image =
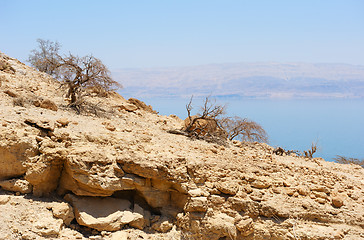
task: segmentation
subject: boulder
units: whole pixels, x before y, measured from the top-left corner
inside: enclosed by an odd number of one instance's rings
[[[74,214],[72,206],[70,204],[63,202],[60,203],[54,203],[53,202],[51,210],[52,209],[53,216],[57,218],[62,219],[65,225],[69,226],[71,222],[74,218]]]
[[[210,234],[212,233],[214,234],[214,238],[212,239],[218,239],[222,237],[227,237],[232,239],[236,239],[237,234],[237,230],[234,224],[234,218],[231,217],[224,213],[217,213],[207,219],[207,228]]]
[[[109,197],[110,198],[94,197],[80,197],[70,194],[65,195],[65,199],[71,203],[74,209],[77,222],[81,225],[89,227],[95,229],[99,231],[117,231],[121,229],[124,225],[128,224],[140,227],[141,218],[144,218],[141,214],[132,212],[131,208],[131,204],[128,200]]]
[[[26,167],[25,165],[29,158],[35,156],[37,153],[37,144],[35,140],[33,141],[28,138],[22,138],[20,137],[16,139],[7,139],[6,135],[9,133],[5,132],[2,135],[0,132],[0,138],[2,139],[0,143],[0,180],[4,180],[6,179],[18,177],[24,175],[26,171]]]

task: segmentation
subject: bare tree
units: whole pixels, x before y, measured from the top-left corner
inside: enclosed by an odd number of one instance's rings
[[[51,75],[54,76],[56,72],[57,66],[59,62],[59,55],[58,53],[61,46],[57,41],[53,42],[49,40],[37,39],[38,45],[38,49],[33,49],[30,54],[27,61],[34,67],[40,71]]]
[[[233,140],[235,138],[239,138],[243,141],[247,141],[252,142],[256,141],[261,142],[267,142],[268,140],[267,134],[263,128],[257,123],[246,118],[243,119],[243,118],[235,116],[236,117],[230,117],[221,119],[220,122],[222,127],[226,132],[227,133],[227,137],[229,140]]]
[[[76,56],[70,53],[67,55],[62,56],[58,53],[60,46],[58,42],[54,42],[47,40],[38,39],[39,46],[39,50],[35,49],[30,55],[28,60],[31,64],[33,66],[39,70],[50,74],[62,82],[67,90],[66,97],[69,98],[69,106],[73,107],[77,105],[83,95],[84,91],[87,87],[96,87],[101,88],[107,91],[112,89],[122,87],[120,84],[112,79],[110,72],[106,66],[102,62],[102,61],[90,55],[83,57]]]
[[[191,112],[193,108],[192,105],[192,96],[190,100],[186,107],[188,117],[185,123],[184,131],[190,136],[201,137],[206,137],[204,136],[210,137],[220,135],[224,132],[219,124],[219,120],[221,116],[225,114],[225,106],[217,105],[211,101],[209,97],[205,98],[203,106],[200,108],[200,112],[195,115],[191,116]]]
[[[224,117],[226,108],[226,106],[218,105],[208,97],[205,98],[203,105],[197,115],[191,115],[192,108],[192,96],[186,107],[188,116],[185,121],[185,125],[183,129],[187,136],[201,138],[210,138],[227,139],[232,140],[237,137],[244,141],[250,141],[267,142],[268,138],[264,129],[256,122],[238,117]],[[172,133],[180,133],[177,131],[172,131]]]

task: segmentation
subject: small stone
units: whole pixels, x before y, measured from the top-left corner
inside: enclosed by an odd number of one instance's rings
[[[66,127],[70,122],[67,118],[61,118],[55,121],[60,124],[62,127]]]
[[[40,107],[46,109],[52,110],[53,111],[57,111],[58,109],[57,105],[52,101],[47,99],[43,100],[40,104]]]
[[[128,239],[129,234],[127,232],[121,231],[116,231],[118,232],[114,232],[111,236],[110,240],[117,240]]]
[[[285,189],[287,195],[292,196],[293,196],[296,191],[296,189],[294,188],[289,187]]]
[[[185,211],[190,212],[206,212],[208,207],[207,204],[207,198],[205,197],[191,197],[190,201],[188,203],[185,207]]]
[[[260,189],[264,189],[269,188],[272,184],[271,180],[267,179],[257,179],[251,183],[251,187]]]
[[[161,219],[152,225],[152,229],[156,230],[157,231],[163,233],[165,233],[172,229],[173,225],[173,224],[169,222],[166,218],[163,218]]]
[[[116,129],[116,127],[112,124],[108,122],[103,122],[102,124],[104,125],[107,130],[111,131],[115,131]]]
[[[344,205],[344,201],[342,196],[336,195],[338,196],[333,196],[332,199],[332,205],[337,208],[339,208]]]
[[[221,192],[225,194],[232,195],[236,195],[236,194],[238,190],[238,185],[233,183],[234,182],[217,182],[216,184],[215,182],[215,187]]]
[[[7,203],[10,199],[10,197],[6,195],[0,195],[0,205],[3,205]]]
[[[251,218],[247,218],[240,221],[236,224],[236,228],[240,231],[242,236],[247,236],[253,233],[254,232],[253,221]]]
[[[6,90],[3,92],[10,96],[14,98],[18,96],[16,93],[10,90]]]
[[[307,196],[310,192],[310,190],[305,186],[299,186],[297,189],[299,194],[303,196]]]
[[[63,202],[61,203],[54,203],[52,207],[52,212],[54,217],[62,219],[65,224],[66,225],[68,226],[74,218],[73,208],[67,203]]]

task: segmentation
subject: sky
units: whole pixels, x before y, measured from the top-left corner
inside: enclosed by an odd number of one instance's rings
[[[190,66],[217,63],[246,62],[300,62],[323,63],[345,63],[359,65],[364,65],[364,0],[303,0],[299,1],[285,0],[218,0],[183,0],[178,1],[156,0],[108,0],[103,1],[89,0],[0,0],[0,21],[1,25],[0,50],[5,53],[22,61],[26,60],[31,50],[37,47],[36,38],[47,39],[61,43],[63,52],[70,52],[81,56],[91,54],[100,59],[111,69],[180,66]]]

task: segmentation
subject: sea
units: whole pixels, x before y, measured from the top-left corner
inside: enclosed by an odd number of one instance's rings
[[[317,157],[321,157],[328,161],[333,161],[336,156],[341,156],[364,159],[364,99],[310,99],[298,100],[286,99],[282,100],[262,99],[222,98],[216,98],[216,104],[226,105],[228,116],[239,116],[243,118],[248,118],[260,124],[267,131],[269,138],[269,144],[274,147],[281,147],[287,150],[291,150],[304,151],[310,149],[312,144],[316,144],[318,151],[312,156]],[[173,114],[183,119],[187,118],[186,104],[189,102],[190,98],[168,97],[169,98],[157,97],[152,98],[138,98],[147,104],[152,105],[154,110],[158,111],[161,115],[169,115]],[[194,110],[196,113],[203,102],[203,98],[195,98],[193,101]]]

